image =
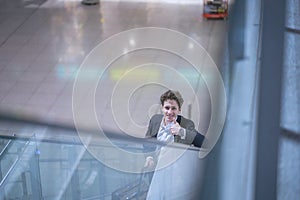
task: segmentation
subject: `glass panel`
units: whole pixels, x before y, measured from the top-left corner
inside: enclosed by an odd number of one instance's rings
[[[112,143],[108,145],[103,138],[100,137],[92,141],[88,148],[80,140],[76,131],[68,129],[47,127],[45,132],[45,126],[38,125],[43,131],[40,136],[38,129],[34,124],[26,123],[26,130],[35,130],[36,135],[33,137],[31,132],[26,138],[26,133],[22,131],[22,137],[0,136],[2,149],[6,146],[6,150],[1,156],[1,168],[4,180],[0,186],[0,199],[43,199],[47,200],[58,199],[66,200],[87,199],[113,199],[117,196],[129,197],[139,194],[145,198],[147,197],[147,191],[150,185],[151,196],[148,199],[158,199],[167,196],[172,196],[179,199],[189,195],[191,200],[198,195],[201,190],[201,185],[199,181],[201,178],[202,161],[198,158],[198,148],[186,150],[186,146],[178,146],[162,147],[172,152],[183,151],[182,155],[176,158],[175,162],[171,162],[160,168],[155,173],[149,172],[143,173],[143,167],[145,160],[144,154],[143,159],[139,159],[136,153],[140,153],[145,151],[145,149],[154,149],[159,148],[160,144],[142,139],[131,138],[114,135],[110,139]],[[167,189],[162,190],[156,186],[157,182],[170,185]],[[169,154],[161,153],[158,158],[157,165],[161,162],[163,156]],[[128,152],[135,156],[128,156],[120,152]],[[119,169],[123,165],[128,171]],[[57,133],[61,134],[58,138],[54,137]],[[177,172],[184,171],[184,175]],[[153,184],[150,183],[152,177]],[[7,145],[10,139],[11,143]],[[178,191],[173,194],[174,190]]]
[[[24,140],[19,140],[10,140],[7,144],[1,156],[1,167],[2,177],[0,185],[0,191],[1,189],[0,198],[2,199],[6,196],[13,199],[17,199],[28,195],[28,189],[27,184],[28,186],[28,181],[27,177],[29,172],[29,161],[34,153],[34,149],[33,144],[28,141]]]
[[[1,148],[0,163],[1,174],[2,176],[0,181],[4,180],[3,179],[9,171],[12,165],[17,162],[17,160],[21,157],[19,156],[24,150],[24,148],[27,142],[28,141],[14,141],[6,139],[1,139],[1,144],[2,142]]]
[[[34,187],[34,181],[41,185],[42,199],[111,199],[113,192],[128,185],[135,183],[139,184],[140,178],[142,177],[144,183],[149,183],[149,175],[141,176],[142,173],[129,173],[118,171],[107,166],[92,156],[83,145],[77,144],[69,144],[49,142],[38,142],[32,141],[26,145],[26,141],[14,140],[10,151],[4,157],[11,157],[11,152],[20,152],[14,158],[19,158],[19,161],[12,171],[4,187],[4,193],[6,198],[11,199],[24,198],[31,199],[39,193]],[[194,184],[199,180],[196,178],[200,171],[196,169],[201,165],[194,165],[200,161],[197,157],[197,151],[189,150],[179,160],[165,168],[154,173],[154,181],[173,182],[173,188],[157,193],[155,185],[151,187],[151,191],[156,198],[166,194],[170,195],[176,185],[185,190],[176,192],[176,195],[188,195],[187,192],[191,195],[196,195],[199,191],[200,184]],[[120,158],[117,155],[113,156],[107,155],[111,162],[119,162]],[[192,169],[184,176],[177,173],[177,167],[183,170]],[[104,150],[103,146],[95,146],[100,151]],[[36,168],[33,166],[34,160],[38,160]],[[185,186],[189,186],[189,190],[186,190]],[[187,164],[192,161],[193,165]],[[193,177],[194,181],[190,178]],[[191,176],[188,176],[189,172]]]

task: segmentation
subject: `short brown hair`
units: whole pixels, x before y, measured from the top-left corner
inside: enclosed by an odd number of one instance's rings
[[[167,91],[161,95],[160,100],[162,106],[166,100],[175,100],[178,104],[180,110],[184,101],[180,93],[178,92],[180,91],[167,90],[169,91]]]

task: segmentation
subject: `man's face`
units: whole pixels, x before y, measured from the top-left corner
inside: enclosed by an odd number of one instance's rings
[[[165,119],[165,122],[168,123],[174,121],[174,118],[175,120],[177,116],[180,112],[180,109],[178,103],[174,100],[166,100],[162,106],[162,111],[164,115]]]

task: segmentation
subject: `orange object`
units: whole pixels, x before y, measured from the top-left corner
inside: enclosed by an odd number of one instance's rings
[[[218,18],[223,19],[227,19],[228,17],[228,0],[204,0],[203,11],[203,17],[207,19],[209,18],[213,18],[218,19]]]

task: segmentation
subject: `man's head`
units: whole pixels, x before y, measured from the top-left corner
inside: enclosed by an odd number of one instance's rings
[[[169,91],[167,91],[161,95],[160,100],[162,108],[162,111],[165,117],[166,122],[171,122],[175,120],[177,116],[181,111],[181,108],[183,103],[183,99],[180,93],[177,91],[167,90]]]

